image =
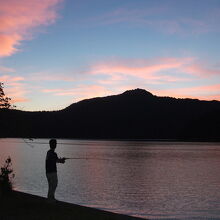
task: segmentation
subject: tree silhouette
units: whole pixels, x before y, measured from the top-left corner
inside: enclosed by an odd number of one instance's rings
[[[0,82],[0,108],[10,109],[11,108],[16,106],[12,106],[10,102],[11,102],[11,98],[7,97],[4,92],[3,87],[4,89],[3,84],[4,83]]]

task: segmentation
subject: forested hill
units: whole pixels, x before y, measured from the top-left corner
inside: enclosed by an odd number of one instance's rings
[[[195,140],[220,141],[220,101],[202,101],[194,99],[179,99],[168,97],[159,97],[141,89],[136,89],[127,91],[119,95],[97,98],[88,99],[75,103],[60,111],[46,112],[28,112],[16,110],[0,110],[0,122],[1,120],[0,133],[1,137],[41,137],[74,138],[87,138],[126,139],[166,139]]]

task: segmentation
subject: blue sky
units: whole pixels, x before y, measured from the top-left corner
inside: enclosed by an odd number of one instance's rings
[[[120,0],[95,0],[91,1],[67,0],[46,0],[42,2],[34,0],[9,0],[0,2],[0,81],[4,82],[6,94],[13,99],[18,109],[27,110],[52,110],[61,109],[77,101],[87,98],[117,94],[121,93],[128,89],[143,88],[159,96],[187,97],[208,100],[220,100],[220,61],[219,57],[220,45],[219,41],[220,37],[220,0],[171,0]]]

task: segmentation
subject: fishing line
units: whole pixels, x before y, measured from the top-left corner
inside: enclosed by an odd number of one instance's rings
[[[109,159],[99,158],[82,157],[81,157],[64,157],[65,160],[103,160],[112,162],[116,162],[114,161]],[[26,140],[26,139],[23,138],[24,143],[32,148],[36,147],[32,144],[30,144],[33,142],[34,144],[33,140],[35,139],[29,138],[28,140],[32,141],[31,143]],[[48,144],[46,143],[42,143],[36,142],[34,143],[41,144]]]
[[[36,147],[32,144],[31,144],[28,142],[23,138],[22,139],[26,145],[31,146],[29,147],[33,148]],[[33,143],[33,139],[31,138],[27,140],[31,140]]]

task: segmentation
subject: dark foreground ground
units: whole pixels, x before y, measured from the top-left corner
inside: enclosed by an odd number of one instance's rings
[[[54,204],[49,204],[45,198],[24,193],[18,192],[13,192],[11,195],[5,198],[0,198],[0,220],[34,220],[91,220],[141,220],[141,218],[132,217],[100,210],[81,206],[63,202],[58,202]]]

